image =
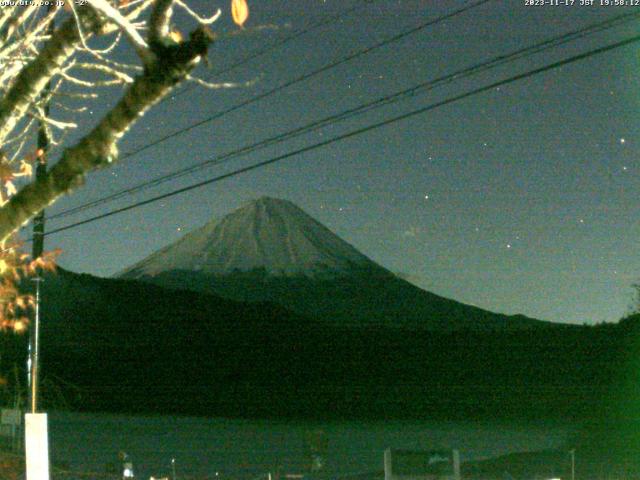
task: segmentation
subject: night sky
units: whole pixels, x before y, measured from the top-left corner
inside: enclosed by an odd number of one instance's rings
[[[291,200],[378,263],[432,292],[497,312],[516,313],[559,322],[588,323],[617,320],[627,312],[633,298],[631,284],[640,278],[638,184],[640,179],[639,44],[633,44],[528,78],[236,177],[48,237],[45,248],[62,248],[60,263],[65,269],[110,276],[213,218],[222,216],[251,199],[267,194]],[[85,187],[59,202],[46,213],[53,214],[289,130],[312,121],[621,13],[640,12],[640,7],[579,6],[525,6],[525,0],[496,0],[392,43],[135,155],[109,170],[92,175]],[[249,1],[251,16],[242,35],[233,35],[228,2],[198,0],[190,4],[203,14],[222,7],[224,17],[213,29],[223,34],[209,53],[210,67],[196,71],[204,80],[258,50],[354,5],[359,8],[215,79],[236,82],[257,81],[250,86],[216,91],[190,87],[150,111],[121,143],[121,152],[126,152],[426,21],[470,3],[456,0],[347,1],[343,0]],[[371,124],[528,70],[638,34],[638,20],[444,86],[397,103],[96,208],[48,222],[47,229],[56,228]],[[88,129],[120,92],[115,89],[106,91],[83,118],[81,133]],[[251,30],[260,25],[277,25],[278,29]]]

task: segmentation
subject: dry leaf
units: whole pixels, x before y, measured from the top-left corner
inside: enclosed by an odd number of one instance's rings
[[[17,189],[15,185],[10,181],[6,181],[5,183],[5,187],[7,195],[7,197],[11,197],[17,193]]]
[[[16,194],[17,193],[17,189],[14,184],[10,181],[6,181],[5,183],[5,187],[8,198]]]
[[[25,309],[27,304],[24,298],[22,297],[17,297],[15,301],[15,305],[19,308],[21,309]]]
[[[169,34],[169,36],[173,41],[177,43],[181,43],[183,41],[183,37],[180,31],[176,30],[172,30]]]
[[[18,173],[13,174],[16,177],[28,177],[32,176],[33,172],[33,167],[28,163],[23,160],[22,159]]]
[[[4,162],[0,162],[0,181],[9,181],[13,179],[14,177],[14,173],[12,168],[9,164]]]
[[[20,320],[15,321],[13,325],[14,331],[19,332],[21,332],[25,330],[26,328],[26,322],[22,319],[18,319]]]
[[[246,21],[249,15],[249,9],[246,0],[232,0],[231,5],[232,17],[234,22],[241,27]]]

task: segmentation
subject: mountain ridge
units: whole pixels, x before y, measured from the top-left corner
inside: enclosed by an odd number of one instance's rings
[[[597,407],[598,394],[617,374],[621,360],[620,337],[631,338],[615,326],[602,329],[553,324],[548,328],[466,331],[434,331],[385,325],[324,323],[267,303],[241,303],[198,292],[170,289],[134,280],[108,279],[62,271],[57,275],[48,274],[42,285],[42,359],[45,377],[59,385],[70,403],[84,410],[122,412],[153,412],[262,418],[423,418],[465,416],[484,418],[550,415],[578,415]],[[42,396],[51,399],[60,393],[45,378]],[[529,408],[533,397],[539,409]]]
[[[351,268],[365,266],[372,268],[375,263],[289,201],[268,197],[261,198],[247,203],[219,220],[213,220],[116,275],[125,278],[135,278],[141,276],[153,276],[165,270],[188,270],[199,271],[209,275],[224,275],[240,271],[249,271],[261,268],[273,275],[292,275],[303,274],[311,277],[344,273]]]
[[[383,325],[444,330],[502,330],[540,327],[552,323],[517,315],[503,315],[451,300],[421,289],[374,262],[291,202],[267,197],[261,197],[235,210],[221,219],[212,221],[121,272],[119,278],[135,279],[167,287],[211,293],[238,301],[248,302],[265,301],[275,303],[293,312],[325,322],[361,325]]]

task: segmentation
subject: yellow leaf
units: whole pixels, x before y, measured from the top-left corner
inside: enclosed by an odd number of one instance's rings
[[[232,0],[231,5],[232,17],[234,22],[241,27],[246,21],[249,15],[249,9],[246,0]]]
[[[14,177],[14,173],[11,167],[8,163],[2,162],[0,162],[0,181],[5,181],[12,180]]]
[[[180,31],[176,30],[172,30],[169,34],[169,36],[173,41],[177,43],[181,43],[183,39],[183,37]]]
[[[16,332],[21,332],[25,330],[26,328],[26,324],[25,319],[19,319],[15,321],[13,327]]]
[[[5,184],[6,192],[8,197],[15,195],[17,192],[17,190],[14,184],[10,181],[6,181]]]
[[[32,166],[28,163],[24,161],[21,161],[20,168],[20,172],[21,176],[32,176],[33,172],[33,170]]]

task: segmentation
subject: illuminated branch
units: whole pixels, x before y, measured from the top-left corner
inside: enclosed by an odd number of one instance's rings
[[[68,19],[53,35],[33,62],[23,68],[17,76],[12,86],[0,101],[0,143],[1,145],[13,129],[26,113],[30,105],[35,102],[53,76],[59,72],[64,62],[70,58],[80,41],[80,31],[74,19]],[[97,33],[102,26],[102,22],[95,15],[87,14],[82,17],[88,19],[82,23],[91,33]]]
[[[136,78],[117,105],[103,118],[95,128],[76,145],[65,150],[61,159],[42,179],[28,185],[12,198],[0,211],[0,239],[6,238],[38,212],[60,197],[83,183],[85,175],[91,171],[109,165],[117,159],[117,142],[145,111],[167,94],[176,84],[184,79],[206,53],[209,44],[212,40],[211,34],[202,27],[192,33],[190,40],[179,45],[165,48],[161,51],[155,50],[156,59],[152,65],[148,66],[144,73]]]
[[[148,109],[168,94],[178,83],[187,80],[211,89],[248,85],[252,83],[210,83],[191,76],[191,72],[205,55],[214,37],[207,27],[220,17],[220,9],[211,17],[201,16],[189,7],[185,0],[88,0],[84,6],[68,0],[63,8],[42,8],[36,2],[24,7],[17,2],[0,10],[0,329],[11,327],[17,331],[25,328],[28,322],[22,311],[32,305],[30,297],[20,293],[17,286],[21,276],[32,274],[38,269],[53,268],[53,257],[47,254],[31,262],[19,250],[19,244],[12,239],[19,228],[57,199],[81,185],[89,172],[108,166],[117,161],[119,140]],[[121,98],[77,144],[64,147],[70,130],[84,123],[76,117],[89,109],[86,102],[98,98],[96,88],[111,85],[126,86]],[[199,25],[185,41],[172,30],[171,21],[174,7],[181,9]],[[126,38],[142,60],[137,65],[116,61],[112,53],[123,43]],[[58,144],[61,157],[49,171],[31,178],[36,164],[42,164]],[[242,26],[248,12],[245,0],[233,0],[234,21]],[[42,129],[39,133],[48,137],[47,147],[34,148],[32,138],[36,126]],[[140,15],[150,8],[148,22],[139,20]],[[93,41],[98,35],[105,40],[101,43]],[[58,29],[51,28],[55,19]]]

